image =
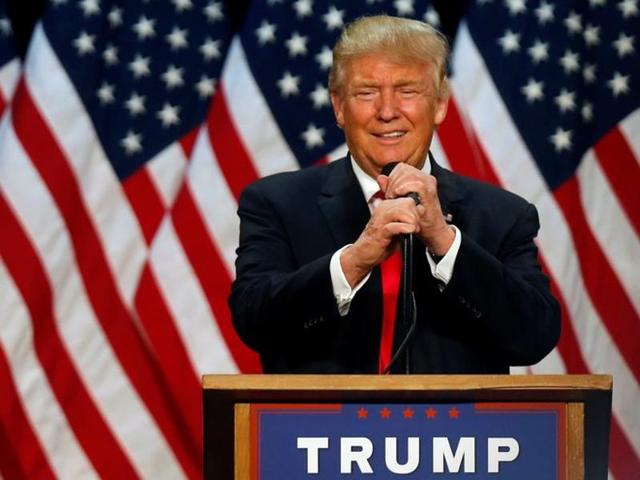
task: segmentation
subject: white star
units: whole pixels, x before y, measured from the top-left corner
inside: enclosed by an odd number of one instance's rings
[[[97,91],[97,95],[102,105],[105,105],[113,103],[115,99],[114,94],[114,86],[107,83],[108,82],[103,82],[101,86]]]
[[[167,69],[161,76],[166,85],[166,89],[172,89],[176,87],[182,86],[184,84],[183,73],[183,68],[178,68],[173,65],[169,65]]]
[[[585,122],[590,122],[593,118],[593,107],[591,103],[587,102],[586,101],[581,109],[581,113],[582,117]]]
[[[174,5],[176,9],[176,11],[181,12],[193,8],[193,4],[191,0],[171,0]]]
[[[537,16],[539,23],[543,25],[554,20],[555,18],[554,14],[554,10],[555,6],[544,1],[540,5],[535,11],[535,15]]]
[[[212,40],[210,37],[206,37],[205,41],[199,48],[199,49],[205,60],[205,61],[209,61],[215,58],[220,58],[221,55],[219,47],[220,47],[220,41],[216,40],[216,41]]]
[[[589,0],[590,6],[593,7],[602,6],[606,4],[606,0]]]
[[[82,0],[79,2],[79,6],[83,11],[84,16],[87,17],[100,13],[99,0]]]
[[[113,7],[107,16],[110,25],[115,28],[116,27],[120,26],[123,22],[122,15],[122,9],[117,7]]]
[[[128,155],[131,155],[138,152],[142,150],[141,142],[142,138],[140,134],[137,134],[130,130],[129,129],[126,136],[121,140],[120,144],[124,147],[125,151]]]
[[[323,137],[325,132],[323,128],[318,128],[313,124],[309,124],[308,129],[301,134],[305,142],[308,149],[311,149],[318,146],[322,146],[324,143]]]
[[[114,46],[112,44],[108,44],[103,52],[102,56],[106,64],[110,66],[119,63],[118,54],[118,49]]]
[[[618,9],[622,12],[624,19],[637,15],[638,11],[637,0],[624,0],[618,3]]]
[[[544,98],[543,87],[544,86],[543,82],[538,82],[531,78],[530,78],[527,84],[521,88],[521,92],[525,95],[528,103],[533,103],[537,100],[541,100]]]
[[[526,0],[505,0],[505,4],[509,10],[510,15],[514,16],[524,12],[526,12]]]
[[[307,49],[306,45],[308,38],[300,35],[296,32],[294,32],[291,37],[284,42],[289,50],[289,57],[295,57],[299,55],[304,55],[307,53]]]
[[[292,5],[296,11],[298,18],[303,18],[312,14],[312,0],[296,0]]]
[[[82,56],[88,53],[93,53],[95,50],[94,42],[95,40],[95,35],[90,35],[84,30],[73,42],[73,43],[77,50],[79,55]]]
[[[133,29],[136,33],[138,35],[138,39],[141,40],[155,36],[155,28],[154,30],[155,21],[154,19],[150,19],[145,16],[141,16],[138,22],[133,25]]]
[[[12,27],[10,22],[8,18],[7,17],[4,17],[0,18],[0,31],[4,36],[8,36],[12,34]]]
[[[425,13],[423,17],[424,21],[429,24],[437,28],[440,24],[440,17],[437,11],[431,6],[430,6]]]
[[[133,92],[131,96],[126,100],[125,105],[131,116],[134,116],[145,113],[146,110],[145,105],[146,98],[137,94],[136,92]]]
[[[179,112],[180,108],[172,105],[168,103],[165,103],[162,108],[162,109],[157,112],[157,116],[161,121],[162,125],[166,128],[180,123]]]
[[[579,56],[577,53],[567,50],[564,55],[560,58],[559,62],[562,66],[566,74],[573,73],[579,69]]]
[[[149,66],[150,62],[150,57],[143,57],[139,54],[137,54],[133,61],[129,63],[129,68],[132,72],[135,78],[139,78],[147,76],[150,74],[150,70]]]
[[[529,48],[528,51],[529,55],[532,57],[532,61],[537,64],[548,59],[548,43],[542,42],[538,39],[537,39],[534,45]]]
[[[558,126],[555,133],[550,137],[550,140],[554,145],[556,152],[561,152],[561,151],[570,149],[572,145],[572,139],[571,141],[572,131],[570,130],[564,130]]]
[[[212,22],[223,19],[224,17],[222,10],[222,6],[221,2],[210,2],[203,10],[208,20]]]
[[[207,98],[213,94],[215,90],[215,79],[208,77],[203,75],[200,80],[196,84],[195,89],[198,91],[200,98]]]
[[[583,77],[586,83],[592,83],[595,81],[596,77],[595,72],[596,66],[593,64],[585,64],[584,68],[583,69]]]
[[[582,29],[582,23],[581,16],[573,11],[571,11],[568,17],[563,21],[566,27],[570,34],[579,33]]]
[[[171,33],[166,36],[166,39],[171,46],[171,50],[178,50],[184,48],[188,46],[187,38],[187,29],[181,29],[177,27],[174,27]]]
[[[255,32],[258,38],[259,45],[264,45],[268,43],[273,43],[275,40],[275,34],[276,26],[275,24],[271,24],[267,21],[263,20],[259,28],[256,29]]]
[[[618,72],[614,72],[614,77],[609,80],[607,84],[612,91],[614,97],[618,97],[619,95],[629,93],[629,75],[622,75]]]
[[[338,10],[335,6],[331,6],[326,14],[323,15],[323,19],[327,26],[327,29],[331,31],[338,28],[342,28],[344,24],[343,18],[344,14],[344,10]]]
[[[332,66],[333,56],[332,51],[328,46],[323,46],[322,50],[317,54],[315,56],[316,61],[318,62],[322,70],[328,70]]]
[[[614,46],[617,51],[619,57],[622,58],[629,54],[633,54],[635,50],[633,44],[634,40],[634,36],[628,36],[623,33],[621,33],[616,41],[613,42]]]
[[[396,9],[398,15],[406,16],[413,15],[414,11],[413,0],[394,0],[394,6]]]
[[[329,106],[330,102],[329,92],[327,88],[322,85],[318,83],[316,86],[315,90],[310,93],[310,97],[314,105],[314,108],[318,109],[324,106]]]
[[[576,107],[575,102],[575,93],[569,91],[565,89],[562,89],[560,94],[554,98],[554,101],[558,106],[561,112],[565,113],[569,111],[573,111]]]
[[[299,92],[299,85],[300,77],[291,75],[291,73],[286,71],[283,76],[277,83],[283,97],[288,97],[291,95],[297,95]]]
[[[595,26],[588,24],[583,33],[584,40],[587,46],[594,46],[600,43],[599,33],[600,31],[600,27]]]
[[[504,35],[504,36],[499,39],[498,42],[502,47],[504,54],[508,54],[512,52],[520,51],[520,43],[519,45],[520,34],[515,33],[510,30],[507,30]]]

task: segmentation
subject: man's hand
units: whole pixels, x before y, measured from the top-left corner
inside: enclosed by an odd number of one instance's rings
[[[391,255],[398,247],[398,239],[401,234],[419,233],[420,227],[419,215],[414,201],[408,197],[386,200],[382,200],[374,210],[371,218],[355,243],[341,253],[340,260],[342,269],[349,284],[353,287],[375,267]]]
[[[437,255],[444,255],[450,248],[455,237],[455,232],[445,222],[437,192],[437,181],[434,177],[406,164],[400,163],[393,170],[389,176],[379,175],[377,180],[387,199],[393,199],[406,196],[409,192],[416,192],[420,197],[421,202],[415,209],[419,219],[419,227],[415,232],[429,251]]]

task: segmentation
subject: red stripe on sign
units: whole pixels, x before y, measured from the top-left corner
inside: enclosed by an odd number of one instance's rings
[[[4,196],[0,192],[0,223],[3,227],[3,233],[0,237],[0,253],[29,311],[33,322],[34,342],[37,355],[47,375],[54,394],[79,442],[95,468],[99,476],[110,477],[135,478],[137,474],[117,442],[86,389],[60,337],[54,314],[52,293],[46,273],[29,239],[11,210]]]
[[[241,191],[249,184],[259,178],[258,174],[237,131],[227,105],[223,86],[219,83],[219,87],[214,97],[207,121],[208,131],[212,147],[218,160],[219,165],[227,183],[235,198],[239,198]]]
[[[163,202],[154,185],[150,177],[148,170],[144,167],[139,169],[122,183],[123,189],[136,215],[146,241],[147,245],[150,245],[156,232],[161,223],[165,213],[165,209]]]
[[[640,350],[637,344],[637,340],[640,336],[640,320],[617,277],[608,263],[587,222],[584,210],[580,200],[579,185],[576,178],[574,176],[554,191],[554,195],[570,228],[578,257],[585,286],[596,309],[636,379],[640,382]]]
[[[23,80],[18,86],[15,97],[14,126],[17,135],[35,166],[47,185],[63,217],[72,242],[76,259],[88,297],[98,319],[122,366],[174,451],[179,462],[190,477],[197,478],[200,474],[197,449],[177,426],[183,421],[179,413],[174,410],[168,401],[168,391],[161,373],[135,326],[135,321],[130,315],[119,293],[91,218],[84,203],[75,175],[32,100]]]
[[[179,409],[182,413],[189,430],[187,434],[198,448],[199,456],[202,456],[202,442],[201,435],[202,415],[200,403],[200,383],[172,317],[158,288],[156,280],[148,264],[143,271],[135,297],[135,305],[142,324],[148,336],[160,365],[171,388],[172,394]]]
[[[614,128],[598,141],[594,148],[597,159],[618,199],[637,235],[640,235],[640,194],[638,190],[640,186],[640,167],[636,158],[623,135],[618,128]]]
[[[230,313],[226,301],[229,295],[231,287],[231,278],[212,239],[209,235],[206,227],[194,202],[189,188],[185,184],[177,196],[172,216],[175,229],[191,265],[202,287],[208,302],[217,322],[218,327],[240,371],[244,373],[257,373],[261,371],[259,361],[256,353],[252,351],[241,341],[232,325]]]
[[[9,364],[4,351],[0,345],[0,477],[7,480],[36,478],[41,479],[54,479],[55,475],[42,448],[39,440],[35,434],[28,419],[12,376]]]
[[[452,169],[457,173],[488,182],[494,185],[500,185],[500,182],[474,132],[462,116],[455,100],[452,97],[449,101],[447,116],[445,120],[438,130],[438,135],[443,149],[446,153]]]

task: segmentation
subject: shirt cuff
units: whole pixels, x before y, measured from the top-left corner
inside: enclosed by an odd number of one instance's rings
[[[346,316],[349,311],[351,302],[357,293],[370,277],[371,272],[366,275],[355,287],[351,288],[345,276],[341,266],[340,258],[342,251],[352,245],[348,244],[337,251],[332,256],[330,262],[330,273],[333,291],[334,296],[340,316]]]
[[[441,282],[443,285],[442,290],[448,284],[452,277],[456,259],[461,245],[461,232],[456,226],[451,225],[455,232],[454,240],[450,248],[438,263],[436,263],[427,250],[426,254],[427,260],[429,264],[432,276]]]

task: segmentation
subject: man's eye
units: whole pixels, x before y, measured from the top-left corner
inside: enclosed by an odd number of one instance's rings
[[[373,90],[362,90],[356,92],[356,97],[365,99],[366,98],[370,98],[374,96],[375,95],[375,91]]]

